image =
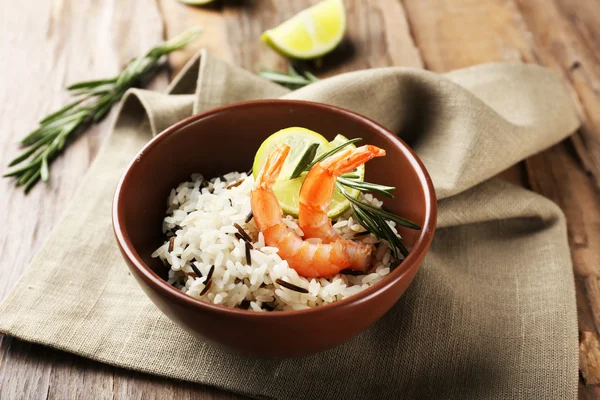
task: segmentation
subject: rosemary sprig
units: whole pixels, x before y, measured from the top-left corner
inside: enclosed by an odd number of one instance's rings
[[[9,163],[8,167],[13,167],[23,163],[24,165],[13,169],[2,176],[6,177],[15,177],[17,186],[24,185],[24,190],[26,194],[40,179],[45,182],[49,180],[51,163],[63,150],[72,134],[82,131],[94,123],[98,122],[107,115],[113,105],[119,101],[129,88],[144,84],[156,70],[162,57],[171,52],[182,48],[197,39],[201,31],[199,27],[184,33],[153,48],[143,56],[135,58],[128,63],[120,74],[112,78],[79,82],[71,85],[66,88],[76,100],[48,115],[39,122],[39,127],[33,131],[21,140],[21,145],[26,148],[23,152]]]
[[[304,71],[302,75],[291,65],[289,65],[287,74],[273,70],[265,69],[259,72],[259,75],[267,79],[292,89],[296,89],[303,86],[319,81],[317,77],[308,71]]]
[[[387,197],[394,198],[393,194],[389,192],[395,189],[395,187],[388,186],[382,185],[366,182],[362,182],[354,179],[343,177],[338,177],[337,182],[345,186],[353,188],[358,190],[362,192],[374,192],[379,193]]]
[[[346,187],[358,190],[363,193],[370,192],[374,192],[379,193],[388,197],[394,197],[391,192],[395,187],[366,182],[358,181],[359,175],[351,172],[338,177],[336,183],[338,189],[346,199],[350,201],[353,215],[360,225],[380,239],[385,240],[390,244],[394,257],[399,259],[399,255],[408,256],[408,251],[401,238],[394,233],[387,221],[393,221],[402,226],[412,229],[418,230],[422,228],[413,222],[353,197],[347,192]],[[296,177],[309,170],[317,163],[330,156],[338,152],[351,144],[363,140],[360,138],[352,139],[321,155],[315,159],[316,148],[312,151],[307,150],[296,167],[292,176],[297,173]]]
[[[408,255],[408,251],[404,245],[402,239],[396,235],[388,224],[386,220],[401,218],[393,214],[386,212],[367,203],[361,202],[349,195],[347,191],[343,188],[341,184],[338,184],[338,189],[352,204],[353,215],[358,222],[366,229],[380,239],[387,241],[391,246],[394,258],[398,258],[399,251],[404,257]],[[383,213],[395,218],[386,218]],[[411,222],[415,227],[417,225]]]

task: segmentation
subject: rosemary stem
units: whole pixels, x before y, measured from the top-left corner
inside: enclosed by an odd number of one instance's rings
[[[16,167],[3,174],[4,177],[15,177],[17,186],[25,184],[25,192],[29,191],[39,180],[48,181],[50,174],[50,165],[63,150],[70,136],[93,123],[97,123],[106,116],[114,104],[120,101],[126,91],[133,86],[144,83],[144,79],[157,69],[160,61],[163,56],[173,51],[183,48],[197,38],[201,32],[200,28],[195,28],[161,44],[149,50],[145,55],[135,58],[127,64],[120,74],[111,78],[83,81],[68,86],[67,90],[74,97],[73,101],[53,112],[40,120],[39,127],[21,139],[21,144],[26,148],[9,163],[9,167]]]

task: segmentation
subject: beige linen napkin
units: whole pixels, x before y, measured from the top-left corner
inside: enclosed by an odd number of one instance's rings
[[[439,75],[427,71],[398,67],[360,71],[337,76],[292,92],[200,52],[164,94],[133,89],[124,101],[114,130],[95,161],[68,210],[9,297],[0,305],[0,331],[25,340],[40,343],[125,368],[211,385],[259,398],[349,399],[382,398],[507,399],[576,398],[577,381],[577,328],[573,279],[564,216],[553,203],[527,190],[489,178],[520,160],[563,139],[579,126],[569,97],[556,76],[541,67],[511,64],[490,64]],[[430,253],[411,287],[391,311],[367,331],[336,349],[305,358],[275,361],[246,358],[224,352],[188,335],[156,309],[132,279],[117,249],[111,227],[111,203],[115,186],[126,164],[151,136],[188,115],[240,100],[282,97],[329,103],[362,113],[398,133],[413,146],[430,172],[439,197],[439,224]]]

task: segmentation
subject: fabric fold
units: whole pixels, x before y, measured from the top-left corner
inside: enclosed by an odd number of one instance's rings
[[[296,399],[433,398],[458,399],[576,398],[578,370],[577,327],[573,278],[564,217],[556,205],[536,194],[510,184],[489,179],[506,168],[570,135],[579,124],[568,94],[556,76],[541,67],[516,64],[488,64],[440,75],[425,71],[398,67],[352,72],[321,81],[293,92],[201,52],[186,65],[164,94],[132,89],[124,98],[114,127],[64,215],[11,293],[0,305],[0,332],[124,368],[206,384],[258,398]],[[324,102],[362,113],[395,132],[415,149],[430,172],[439,197],[439,222],[432,248],[410,288],[390,312],[368,330],[335,349],[305,358],[285,360],[258,360],[227,353],[188,335],[156,309],[130,276],[116,246],[111,227],[111,198],[125,166],[152,136],[185,117],[221,105],[247,100],[279,97]]]

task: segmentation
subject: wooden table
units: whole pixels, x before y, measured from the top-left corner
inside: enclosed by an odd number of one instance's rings
[[[580,338],[580,399],[600,398],[600,180],[600,1],[589,0],[346,0],[348,21],[347,40],[327,58],[317,75],[324,77],[351,70],[392,65],[425,68],[440,72],[491,61],[519,61],[544,65],[559,74],[570,89],[583,121],[583,128],[567,140],[501,174],[505,178],[540,193],[558,203],[567,215],[576,280]],[[68,100],[63,87],[70,82],[114,75],[126,61],[164,39],[200,23],[206,32],[196,44],[169,59],[171,71],[156,78],[152,88],[161,90],[194,52],[205,46],[211,53],[254,72],[265,66],[283,70],[287,63],[257,40],[262,31],[278,24],[315,1],[309,0],[229,0],[204,8],[187,7],[172,0],[62,0],[28,1],[1,0],[0,5],[0,48],[3,58],[0,88],[0,169],[17,153],[16,140],[35,126],[38,119]],[[240,397],[196,384],[178,382],[114,368],[62,352],[0,336],[0,397],[8,399],[128,398],[236,398]],[[5,297],[59,218],[95,156],[115,114],[77,140],[53,166],[50,185],[37,187],[26,197],[5,178],[0,181],[0,299]]]

